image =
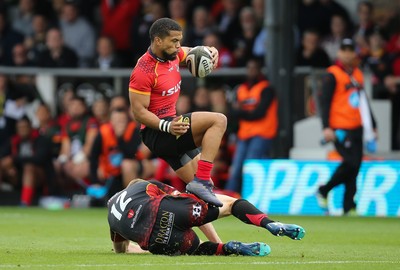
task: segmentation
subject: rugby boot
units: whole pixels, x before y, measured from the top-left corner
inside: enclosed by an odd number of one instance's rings
[[[186,186],[186,190],[191,193],[197,196],[201,199],[210,204],[214,205],[218,207],[222,207],[223,206],[222,202],[218,199],[213,191],[213,185],[211,181],[200,180],[200,179],[195,176],[193,180],[189,183]]]
[[[270,254],[271,250],[269,246],[267,244],[259,242],[249,243],[242,243],[238,241],[229,241],[223,247],[225,254],[231,254],[247,256],[266,256]]]
[[[273,235],[278,236],[285,236],[289,237],[294,240],[300,240],[304,237],[305,233],[305,230],[300,226],[293,224],[286,224],[279,222],[271,222],[266,225],[267,230],[271,232]]]

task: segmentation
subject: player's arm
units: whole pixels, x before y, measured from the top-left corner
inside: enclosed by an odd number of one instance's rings
[[[153,113],[148,110],[148,109],[150,102],[150,94],[143,94],[132,91],[130,91],[129,94],[130,101],[131,105],[131,109],[134,115],[136,120],[150,128],[155,129],[159,129],[159,125],[160,119]]]
[[[212,223],[208,223],[201,226],[199,226],[199,228],[207,238],[209,241],[218,243],[222,243],[222,241],[219,237]]]
[[[126,239],[117,233],[110,230],[110,233],[111,239],[113,243],[113,248],[115,253],[126,253],[128,250],[129,244],[129,240]]]

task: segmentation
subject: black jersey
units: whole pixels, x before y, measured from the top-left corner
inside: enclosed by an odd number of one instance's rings
[[[124,238],[138,243],[142,249],[148,249],[148,243],[154,225],[161,200],[167,195],[168,191],[166,190],[161,190],[157,184],[145,181],[131,185],[114,195],[108,202],[108,220],[111,232],[112,233],[116,233]]]

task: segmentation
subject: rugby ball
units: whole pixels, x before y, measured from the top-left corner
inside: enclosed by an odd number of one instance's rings
[[[199,46],[192,48],[189,52],[186,58],[186,63],[188,68],[190,72],[194,77],[198,77],[202,78],[210,74],[213,69],[213,66],[211,52],[207,47],[203,46]]]

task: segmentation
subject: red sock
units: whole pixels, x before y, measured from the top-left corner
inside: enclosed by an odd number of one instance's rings
[[[225,254],[223,250],[223,248],[224,244],[220,243],[218,243],[217,251],[216,251],[215,255],[223,255]]]
[[[201,179],[199,180],[204,180],[209,181],[210,179],[211,171],[213,167],[213,163],[203,160],[199,160],[198,162],[198,166],[196,174],[197,178]]]
[[[21,202],[26,205],[31,205],[33,197],[34,192],[34,188],[30,186],[24,186],[23,188],[22,186],[21,198]]]

